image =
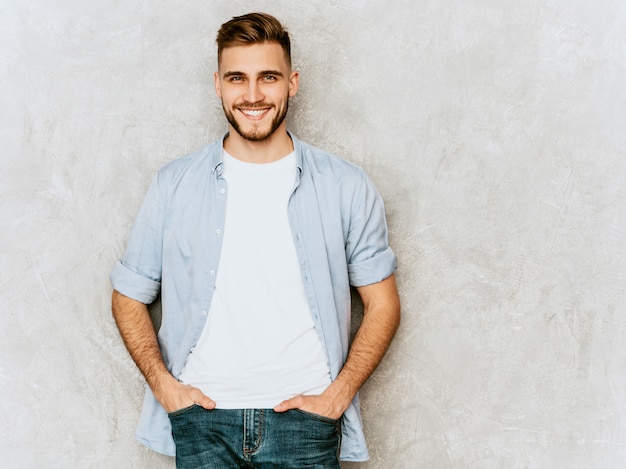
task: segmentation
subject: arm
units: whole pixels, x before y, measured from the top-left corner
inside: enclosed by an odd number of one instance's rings
[[[114,289],[112,297],[112,312],[118,328],[128,351],[152,390],[156,398],[168,413],[186,407],[197,404],[207,409],[215,408],[215,403],[198,389],[180,383],[168,370],[163,360],[158,343],[156,334],[146,305],[123,295]]]
[[[332,418],[338,419],[348,407],[360,388],[373,372],[382,359],[398,327],[400,320],[400,305],[394,274],[381,282],[356,288],[364,303],[364,316],[351,347],[346,361],[341,371],[334,382],[320,396],[296,396],[279,404],[273,410],[280,412],[296,408]]]

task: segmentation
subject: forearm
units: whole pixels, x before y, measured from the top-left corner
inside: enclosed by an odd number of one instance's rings
[[[112,312],[118,328],[128,351],[154,393],[158,394],[164,382],[174,379],[168,370],[163,360],[158,343],[157,336],[146,305],[140,302],[127,297],[114,290],[112,297]]]
[[[154,328],[146,305],[114,291],[112,298],[112,309],[114,318],[127,349],[152,390],[155,397],[161,404],[167,413],[194,404],[210,409],[215,408],[215,402],[205,395],[198,389],[181,383],[169,372],[163,360]]]
[[[341,371],[336,379],[337,387],[341,387],[347,398],[351,401],[358,391],[380,363],[390,344],[398,325],[395,312],[389,311],[384,313],[378,311],[376,315],[365,316],[362,324],[353,342],[347,359]]]
[[[381,361],[391,342],[399,325],[400,319],[400,304],[395,283],[395,278],[391,276],[379,284],[358,289],[364,303],[364,316],[360,327],[353,341],[346,361],[340,373],[327,391],[332,398],[341,407],[345,410],[361,387],[370,376]]]

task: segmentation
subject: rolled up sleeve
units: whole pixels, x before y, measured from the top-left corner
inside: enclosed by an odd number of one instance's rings
[[[119,260],[110,275],[110,278],[114,289],[126,296],[146,304],[152,303],[157,296],[160,290],[160,282],[147,278],[131,270]]]
[[[157,175],[149,188],[130,233],[126,250],[122,259],[118,261],[110,274],[110,278],[114,289],[126,296],[146,304],[152,303],[158,295],[161,285],[163,225],[165,206],[162,188],[161,176]]]
[[[388,244],[388,233],[383,200],[376,188],[367,176],[363,174],[357,195],[353,198],[351,223],[346,246],[350,284],[356,287],[363,286],[379,282],[390,276],[396,270],[397,262],[395,254]]]
[[[397,264],[395,252],[388,246],[385,250],[379,253],[374,257],[357,264],[350,264],[348,267],[351,285],[356,287],[368,285],[379,282],[385,279],[395,272]]]

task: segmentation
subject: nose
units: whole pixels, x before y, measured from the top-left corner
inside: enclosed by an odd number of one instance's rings
[[[248,85],[244,98],[247,101],[251,103],[261,102],[265,98],[259,85],[255,80],[251,80]]]

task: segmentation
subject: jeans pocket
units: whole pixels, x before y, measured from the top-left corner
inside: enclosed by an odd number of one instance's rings
[[[310,412],[305,411],[300,409],[293,409],[297,412],[311,419],[331,425],[336,426],[338,422],[338,419],[333,419],[329,417],[324,416]]]
[[[167,414],[169,418],[174,418],[184,414],[189,411],[199,406],[196,404],[191,404],[193,405],[189,406],[176,410]]]

